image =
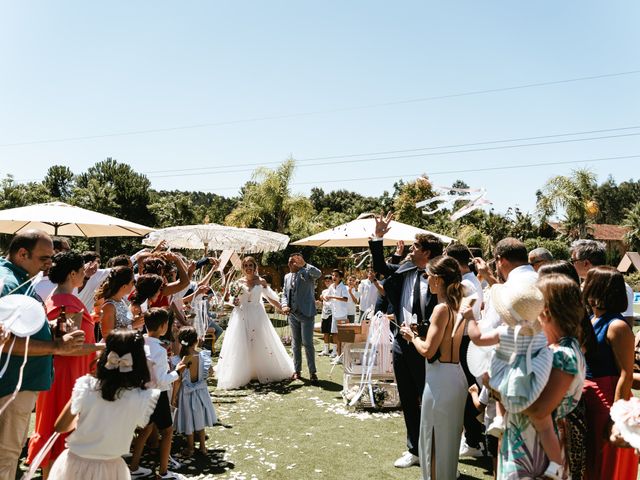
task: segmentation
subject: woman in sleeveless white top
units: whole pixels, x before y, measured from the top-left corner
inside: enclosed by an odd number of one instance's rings
[[[244,276],[238,283],[242,290],[234,299],[235,307],[231,315],[228,327],[225,333],[218,363],[216,367],[217,385],[219,389],[231,389],[243,386],[256,379],[263,383],[275,382],[290,378],[294,372],[293,363],[266,313],[263,303],[263,298],[279,302],[278,296],[270,289],[264,280],[257,276],[257,266],[253,257],[245,257],[242,268]]]

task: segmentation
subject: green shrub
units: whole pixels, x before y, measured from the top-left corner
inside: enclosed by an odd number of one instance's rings
[[[631,288],[636,292],[640,291],[640,271],[636,271],[636,272],[626,275],[625,276],[625,282],[628,283]]]
[[[550,251],[556,260],[570,260],[570,253],[568,244],[561,240],[543,238],[539,237],[537,238],[529,238],[524,241],[528,251],[530,251],[536,248],[545,248]]]

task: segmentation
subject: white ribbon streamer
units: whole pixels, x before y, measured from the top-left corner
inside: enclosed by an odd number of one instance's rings
[[[30,480],[35,474],[37,470],[43,462],[45,456],[49,453],[56,441],[60,435],[60,432],[55,432],[47,441],[43,446],[31,463],[29,469],[21,478],[21,480]]]
[[[26,337],[25,344],[25,348],[23,360],[19,372],[18,381],[15,389],[13,393],[6,403],[0,409],[0,416],[5,411],[7,407],[16,397],[20,390],[22,384],[24,368],[27,362],[28,358],[28,349],[29,341],[30,337]],[[7,358],[10,358],[9,354]],[[5,368],[6,371],[6,365]]]
[[[371,402],[373,407],[376,407],[373,391],[372,377],[377,357],[380,361],[380,366],[385,372],[390,365],[391,353],[390,348],[392,340],[388,319],[382,312],[378,312],[371,320],[369,331],[363,354],[362,362],[363,368],[361,375],[359,389],[348,405],[354,406],[364,393],[367,388]]]

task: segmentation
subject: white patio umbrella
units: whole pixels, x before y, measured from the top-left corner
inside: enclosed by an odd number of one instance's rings
[[[0,210],[0,233],[16,234],[29,229],[40,229],[51,235],[70,236],[93,237],[143,236],[155,230],[152,228],[93,211],[74,206],[61,202],[51,202],[4,210]]]
[[[179,226],[161,229],[151,233],[142,243],[153,247],[164,240],[169,247],[176,249],[217,250],[233,250],[245,253],[256,253],[283,250],[287,245],[290,239],[287,235],[254,228],[240,228],[211,223],[207,224]]]
[[[373,214],[368,213],[360,215],[357,219],[352,221],[324,231],[297,241],[292,243],[292,245],[327,247],[367,247],[369,239],[373,234],[375,229],[375,220]],[[445,235],[438,234],[427,230],[418,228],[396,221],[391,221],[389,230],[384,236],[384,245],[389,246],[396,245],[401,240],[407,243],[413,242],[417,234],[430,234],[435,236],[441,240],[445,244],[451,243],[454,239]]]

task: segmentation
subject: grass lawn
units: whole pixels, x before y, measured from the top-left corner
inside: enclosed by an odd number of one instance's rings
[[[405,434],[404,423],[400,410],[382,413],[354,411],[347,409],[341,396],[343,371],[341,365],[332,370],[328,357],[317,357],[318,372],[321,382],[317,388],[304,381],[265,386],[254,383],[245,389],[223,392],[212,389],[212,395],[222,426],[209,429],[210,447],[217,455],[216,465],[190,478],[252,479],[328,479],[351,478],[420,479],[419,468],[399,469],[393,467],[393,462],[405,449]],[[492,478],[486,469],[489,460],[465,459],[460,465],[461,478],[487,479]],[[195,471],[205,466],[202,458],[193,466]],[[306,376],[306,365],[303,354],[303,376]],[[180,471],[187,475],[191,473],[187,468]],[[320,347],[320,339],[316,336],[316,347]]]

